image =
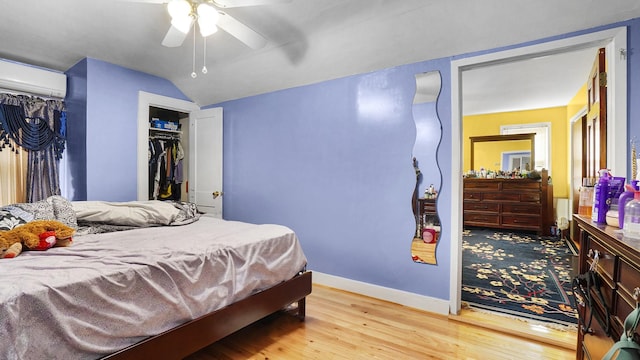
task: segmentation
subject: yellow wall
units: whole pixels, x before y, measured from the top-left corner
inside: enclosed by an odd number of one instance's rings
[[[571,100],[567,106],[567,123],[569,123],[572,117],[573,117],[580,111],[587,106],[587,87],[586,82],[576,94],[572,100]]]
[[[550,157],[551,165],[550,174],[554,188],[554,197],[567,198],[569,193],[568,149],[569,143],[567,106],[550,108],[521,111],[465,116],[463,120],[463,152],[464,156],[463,163],[463,171],[470,171],[470,136],[477,136],[496,135],[500,134],[500,126],[507,125],[515,125],[533,123],[551,123],[551,152]],[[479,170],[480,162],[487,162],[487,164],[495,164],[495,160],[483,160],[476,157],[474,166]],[[485,166],[489,170],[497,170],[500,166]]]
[[[567,158],[567,164],[570,166],[567,166],[567,191],[570,192],[571,170],[571,142],[569,141],[572,133],[572,126],[571,121],[577,114],[586,109],[587,105],[587,84],[585,83],[576,94],[567,106],[567,122],[566,120],[567,136],[568,136],[566,146],[567,150],[566,154]],[[576,189],[580,187],[581,183],[573,184]]]

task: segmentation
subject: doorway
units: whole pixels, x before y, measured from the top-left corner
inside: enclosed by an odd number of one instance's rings
[[[609,69],[609,76],[614,79],[612,86],[607,89],[609,122],[606,135],[610,139],[618,138],[626,139],[626,106],[627,98],[626,89],[627,75],[625,57],[617,56],[626,46],[626,28],[615,28],[608,30],[505,51],[457,60],[451,62],[452,132],[452,170],[451,175],[452,185],[451,208],[451,244],[450,313],[459,314],[461,306],[462,257],[462,135],[462,90],[464,86],[462,80],[462,72],[470,69],[530,58],[545,56],[581,49],[598,46],[607,48]],[[626,159],[627,153],[626,141],[608,141],[607,163],[614,173],[627,173]]]
[[[198,206],[199,210],[210,214],[215,217],[222,218],[223,212],[222,188],[223,172],[223,133],[222,108],[212,108],[200,110],[196,103],[140,91],[139,94],[138,105],[137,184],[137,192],[138,200],[149,200],[149,172],[148,153],[150,108],[159,108],[188,117],[188,129],[184,129],[188,136],[188,169],[187,182],[185,190],[189,202],[194,203]]]
[[[137,165],[137,175],[138,183],[137,188],[138,200],[149,200],[149,176],[148,153],[149,131],[150,108],[154,107],[159,108],[189,116],[193,112],[199,110],[198,106],[192,102],[140,91],[138,99],[138,133],[137,154],[138,158]]]
[[[163,200],[188,201],[187,186],[188,182],[184,174],[189,174],[189,114],[182,112],[154,106],[149,106],[149,140],[148,144],[150,157],[149,170],[149,200]]]

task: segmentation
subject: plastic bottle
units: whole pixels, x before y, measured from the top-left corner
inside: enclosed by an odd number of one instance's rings
[[[607,202],[609,191],[609,174],[607,169],[603,169],[599,171],[600,177],[597,184],[595,185],[594,190],[592,217],[591,216],[592,221],[599,223],[606,223],[606,214],[608,210],[608,206]]]
[[[618,200],[618,207],[619,227],[624,228],[625,207],[628,202],[634,199],[635,193],[635,188],[631,185],[627,184],[625,187],[625,191],[620,196]]]
[[[634,195],[634,199],[630,201],[625,205],[624,216],[623,235],[627,238],[640,239],[640,191],[636,191]]]
[[[580,189],[579,204],[578,210],[578,214],[591,218],[592,213],[593,199],[593,192],[594,188],[593,185],[592,178],[583,178],[583,183]]]

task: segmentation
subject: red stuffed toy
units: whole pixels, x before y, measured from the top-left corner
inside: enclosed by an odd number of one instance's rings
[[[56,244],[57,240],[55,235],[55,231],[48,231],[41,233],[39,236],[39,243],[35,246],[28,249],[33,250],[43,251],[48,249],[52,247]]]

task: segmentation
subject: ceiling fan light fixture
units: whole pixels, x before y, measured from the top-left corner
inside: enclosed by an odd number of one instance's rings
[[[200,3],[197,8],[198,23],[201,35],[205,37],[209,36],[217,31],[217,27],[216,25],[218,21],[219,15],[218,11],[214,7],[209,4],[205,3]]]
[[[187,34],[190,30],[193,23],[193,19],[191,16],[187,15],[188,16],[178,17],[174,17],[171,22],[171,25],[181,32],[185,34]]]
[[[218,30],[217,26],[213,23],[211,23],[198,19],[198,24],[200,32],[202,37],[207,37],[213,34]]]
[[[218,11],[212,6],[210,4],[206,3],[200,3],[197,8],[197,14],[199,18],[204,18],[208,21],[212,22],[217,23],[219,15]]]
[[[183,18],[190,15],[192,11],[192,7],[190,3],[186,0],[170,0],[167,5],[167,10],[170,15],[173,19],[179,18]]]

